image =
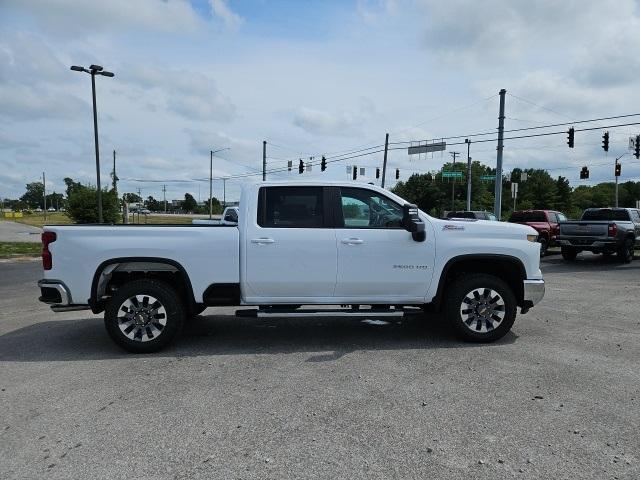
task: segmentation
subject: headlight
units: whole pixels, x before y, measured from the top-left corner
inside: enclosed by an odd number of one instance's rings
[[[527,236],[527,240],[531,242],[536,242],[538,238],[538,235],[536,234],[528,234]]]

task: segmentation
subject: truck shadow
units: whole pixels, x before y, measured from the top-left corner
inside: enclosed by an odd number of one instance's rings
[[[461,342],[454,337],[441,319],[437,317],[426,318],[419,316],[384,322],[365,323],[360,319],[338,318],[294,318],[261,320],[231,316],[209,315],[203,315],[189,320],[180,336],[166,349],[144,357],[190,357],[224,355],[310,353],[307,362],[332,362],[353,351],[376,350],[466,348],[478,347],[483,345]],[[0,336],[0,361],[35,362],[58,361],[78,361],[131,358],[131,354],[121,350],[107,337],[101,317],[77,320],[47,321],[19,329]],[[514,343],[518,336],[512,332],[493,344],[498,346]]]

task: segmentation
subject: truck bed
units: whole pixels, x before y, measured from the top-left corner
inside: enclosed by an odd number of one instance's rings
[[[90,297],[92,282],[88,281],[103,263],[119,259],[136,260],[169,259],[188,272],[196,301],[202,301],[203,293],[211,283],[239,283],[239,232],[236,226],[187,224],[171,225],[137,225],[79,225],[45,226],[43,230],[56,233],[56,241],[49,245],[53,260],[52,270],[45,270],[45,279],[63,279],[74,296],[73,303],[86,303]]]

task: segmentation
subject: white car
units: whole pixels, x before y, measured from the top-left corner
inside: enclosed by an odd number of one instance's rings
[[[194,224],[205,225],[209,224],[216,225],[234,225],[234,226],[238,224],[239,208],[237,207],[226,207],[220,219],[193,219],[192,222]]]
[[[426,311],[443,311],[457,334],[468,341],[493,341],[505,335],[515,322],[517,307],[523,314],[543,298],[545,285],[539,266],[539,247],[536,231],[526,225],[470,220],[444,220],[433,218],[386,190],[375,186],[351,183],[264,182],[242,188],[238,225],[103,225],[45,226],[43,236],[44,279],[40,280],[41,300],[57,311],[90,309],[95,313],[104,312],[107,332],[118,345],[132,352],[156,351],[171,341],[187,317],[209,306],[255,306],[250,310],[238,310],[238,315],[283,316],[360,315],[368,318],[407,315],[422,307]],[[347,305],[351,308],[296,309],[301,305]]]

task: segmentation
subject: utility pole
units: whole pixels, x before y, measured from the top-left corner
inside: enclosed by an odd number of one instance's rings
[[[166,193],[166,185],[167,184],[163,185],[163,190],[162,188],[163,194],[164,208],[164,212],[166,215],[167,211]]]
[[[389,133],[386,133],[385,142],[384,154],[383,163],[383,169],[382,174],[381,187],[384,188],[385,184],[386,173],[387,159],[388,151]]]
[[[452,189],[451,210],[454,211],[455,210],[454,206],[455,192],[455,177],[453,177],[452,188]],[[456,158],[460,153],[461,152],[456,152],[450,152],[450,153],[453,157],[453,172],[455,172],[455,168]]]
[[[47,213],[46,196],[46,188],[45,173],[44,171],[42,175],[43,181],[43,191],[44,207],[44,211],[43,209],[44,215],[44,221],[46,222]]]
[[[223,209],[226,208],[226,182],[227,178],[223,178]]]
[[[497,220],[501,220],[502,185],[503,142],[504,136],[505,103],[505,98],[506,90],[502,88],[499,93],[500,97],[499,117],[498,134],[497,157],[496,169],[495,188],[494,213],[497,219]]]
[[[209,191],[209,218],[211,221],[212,217],[212,168],[213,150],[211,150],[210,153],[210,164]]]
[[[263,154],[262,173],[262,180],[265,181],[266,181],[266,148],[267,142],[265,141],[263,141]]]
[[[117,195],[117,183],[118,179],[116,173],[116,150],[113,150],[113,177],[112,182],[114,191],[116,191],[116,197]]]
[[[469,139],[465,139],[465,143],[467,144],[467,197],[466,210],[469,211],[471,210],[471,167],[470,146],[471,142]]]

